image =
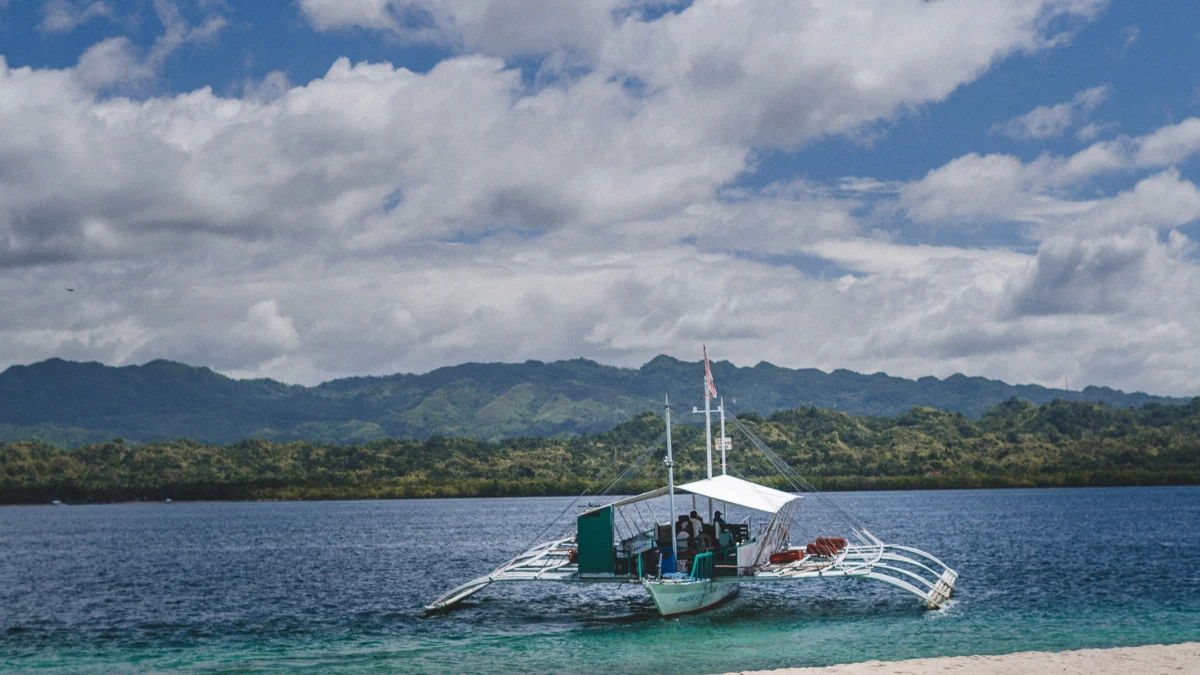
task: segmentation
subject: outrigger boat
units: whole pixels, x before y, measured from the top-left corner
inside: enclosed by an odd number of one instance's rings
[[[663,617],[706,610],[734,596],[742,584],[777,584],[819,579],[855,579],[881,582],[914,594],[925,608],[938,609],[951,597],[958,574],[931,554],[912,547],[884,543],[801,477],[735,416],[732,423],[796,492],[778,490],[727,474],[726,452],[732,449],[731,439],[725,436],[725,406],[722,399],[714,412],[710,403],[718,397],[705,350],[704,410],[706,434],[707,478],[675,485],[669,399],[664,399],[667,486],[588,509],[578,516],[572,533],[534,546],[488,574],[454,588],[425,607],[428,614],[448,609],[493,583],[524,581],[607,584],[641,584],[650,594]],[[676,502],[679,495],[691,495],[693,516],[697,498],[707,499],[710,524],[715,504],[721,505],[725,521],[707,525],[689,533],[676,518]],[[720,414],[721,474],[713,476],[712,412]],[[796,536],[814,527],[837,527],[841,529],[808,540]],[[731,506],[749,513],[738,523],[729,517]],[[825,523],[814,517],[821,512],[831,517]],[[664,505],[671,516],[664,519],[658,515]]]

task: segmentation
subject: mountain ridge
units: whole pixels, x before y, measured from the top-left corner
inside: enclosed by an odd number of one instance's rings
[[[28,365],[14,365],[0,372],[0,440],[37,440],[68,446],[122,437],[136,443],[188,437],[201,442],[226,443],[249,437],[346,443],[365,442],[387,436],[420,439],[438,435],[495,439],[519,436],[565,436],[606,431],[644,411],[657,409],[667,393],[681,410],[700,401],[702,364],[659,354],[639,368],[620,368],[581,358],[548,362],[529,360],[522,363],[468,363],[437,368],[428,372],[339,378],[311,386],[289,384],[266,378],[234,379],[205,367],[158,359],[139,365],[116,366],[54,358]],[[711,365],[720,392],[728,394],[730,411],[765,414],[807,406],[839,410],[855,415],[895,417],[922,405],[977,417],[1002,402],[1015,397],[1040,404],[1057,399],[1097,402],[1123,408],[1148,403],[1182,404],[1190,400],[1093,386],[1075,392],[959,374],[908,379],[880,373],[864,374],[844,369],[786,368],[763,361],[748,367],[718,360]]]

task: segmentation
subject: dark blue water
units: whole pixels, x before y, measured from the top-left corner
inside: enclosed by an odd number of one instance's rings
[[[934,552],[961,573],[955,600],[944,611],[922,611],[912,597],[890,587],[859,581],[823,581],[768,588],[745,587],[736,600],[710,613],[663,621],[642,589],[532,584],[495,585],[450,614],[421,619],[421,607],[441,592],[504,561],[564,508],[569,498],[305,503],[132,505],[0,508],[0,671],[84,673],[95,672],[374,672],[713,672],[884,659],[1200,641],[1200,487],[1162,488],[853,493],[831,495],[885,540],[909,543]]]

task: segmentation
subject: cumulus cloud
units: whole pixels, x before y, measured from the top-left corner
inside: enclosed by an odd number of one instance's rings
[[[932,170],[922,179],[901,187],[899,202],[909,216],[920,222],[945,225],[971,223],[1020,222],[1041,225],[1075,221],[1082,212],[1111,208],[1112,202],[1064,198],[1064,192],[1080,188],[1099,177],[1172,167],[1200,152],[1200,119],[1190,118],[1177,124],[1165,126],[1141,137],[1124,137],[1098,142],[1071,156],[1042,155],[1027,163],[1012,155],[970,153]],[[1170,209],[1180,208],[1183,214],[1189,213],[1190,196],[1196,187],[1174,170],[1139,187],[1140,193],[1148,196],[1155,189],[1165,201],[1153,204],[1154,197],[1143,203],[1152,219]],[[1165,217],[1159,226],[1181,225],[1176,217]],[[1124,203],[1136,197],[1123,197],[1119,201]]]
[[[1033,264],[1022,274],[1013,279],[1008,298],[1013,313],[1039,315],[1087,314],[1106,315],[1131,312],[1154,314],[1165,298],[1147,289],[1160,289],[1168,285],[1177,272],[1190,266],[1179,264],[1178,256],[1187,246],[1181,234],[1165,246],[1159,244],[1155,231],[1139,228],[1130,231],[1089,238],[1051,238],[1043,243]]]
[[[1063,38],[1050,30],[1058,19],[1093,16],[1103,3],[1089,0],[936,3],[876,1],[857,5],[789,0],[750,3],[700,0],[660,16],[639,12],[648,3],[632,0],[588,0],[571,3],[505,0],[301,0],[301,10],[320,29],[355,27],[387,31],[403,39],[440,42],[465,51],[499,56],[567,51],[580,55],[584,65],[607,78],[631,82],[652,95],[647,108],[714,137],[723,136],[756,146],[794,148],[825,134],[869,134],[866,125],[889,119],[912,107],[940,100],[1010,53],[1048,48]]]
[[[1078,119],[1085,119],[1089,115],[1113,93],[1112,85],[1103,85],[1078,92],[1070,102],[1066,102],[1051,106],[1040,106],[1021,116],[993,125],[992,131],[1001,133],[1016,140],[1040,140],[1062,136]],[[1092,130],[1083,135],[1095,136],[1100,129],[1094,125],[1088,125]]]

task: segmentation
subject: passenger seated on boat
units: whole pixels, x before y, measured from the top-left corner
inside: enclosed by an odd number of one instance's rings
[[[734,540],[733,531],[725,530],[719,534],[718,541],[720,548],[728,548],[734,545]]]
[[[715,511],[713,518],[713,526],[717,528],[717,532],[718,534],[725,529],[726,525],[724,520],[720,511]]]
[[[691,523],[686,516],[681,515],[676,523],[676,538],[687,547],[691,549],[694,545],[694,534]]]

